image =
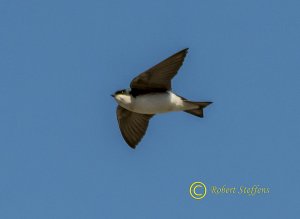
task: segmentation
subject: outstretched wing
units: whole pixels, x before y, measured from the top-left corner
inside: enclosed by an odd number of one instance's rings
[[[124,108],[118,105],[117,110],[117,117],[119,125],[120,130],[124,139],[130,147],[135,148],[136,146],[140,141],[143,137],[147,129],[150,118],[154,115],[152,115],[135,113],[127,110]]]
[[[180,67],[182,66],[183,62],[188,50],[188,48],[187,48],[180,51],[173,55],[156,65],[134,78],[131,83],[130,86],[133,92],[137,92],[140,91],[140,92],[147,91],[162,91],[171,90],[171,80],[176,74]]]

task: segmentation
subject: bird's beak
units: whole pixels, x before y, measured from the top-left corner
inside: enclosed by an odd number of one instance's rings
[[[110,95],[113,97],[115,97],[115,95],[113,94]]]

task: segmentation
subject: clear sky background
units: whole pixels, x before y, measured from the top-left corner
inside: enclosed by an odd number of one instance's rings
[[[176,0],[148,1],[135,0],[123,1],[93,0],[79,1],[0,0],[0,218],[7,219],[113,218],[299,218],[299,179],[300,115],[299,110],[300,76],[300,0],[258,0],[244,1],[239,0],[183,1]],[[121,136],[115,115],[116,103],[109,95],[119,89],[127,88],[132,78],[160,61],[185,47],[190,48],[184,64],[173,82],[173,88],[176,93],[192,100],[215,102],[205,110],[205,118],[201,119],[185,113],[173,113],[156,116],[152,119],[146,135],[135,151],[129,148]],[[243,195],[214,195],[208,190],[206,197],[198,202],[189,196],[189,185],[195,181],[203,181],[208,186],[258,186],[271,188],[269,194],[251,197]]]

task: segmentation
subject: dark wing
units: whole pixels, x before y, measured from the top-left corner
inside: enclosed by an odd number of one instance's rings
[[[147,129],[148,125],[150,119],[153,115],[142,114],[131,112],[120,106],[118,106],[117,109],[117,117],[119,125],[122,135],[124,139],[130,147],[135,148],[136,146],[140,141],[144,135]]]
[[[188,50],[188,48],[185,49],[180,51],[161,62],[153,67],[142,73],[136,77],[132,80],[130,86],[134,93],[135,92],[141,91],[139,92],[148,91],[162,91],[171,90],[171,80],[176,74],[180,67],[182,66],[183,62]]]

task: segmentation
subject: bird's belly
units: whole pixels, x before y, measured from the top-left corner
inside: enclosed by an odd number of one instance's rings
[[[133,102],[133,105],[131,110],[138,113],[147,114],[153,114],[169,112],[176,111],[181,111],[185,109],[184,104],[180,97],[177,96],[171,93],[166,93],[162,94],[149,94],[145,95],[137,96]]]

